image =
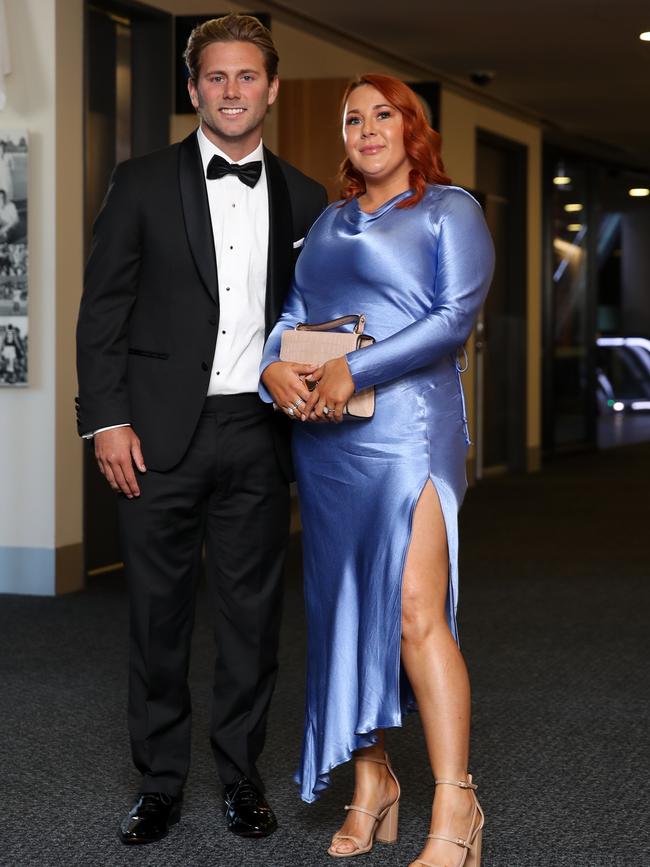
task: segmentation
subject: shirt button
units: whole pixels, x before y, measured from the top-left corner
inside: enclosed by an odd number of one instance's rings
[[[228,292],[230,291],[230,287],[226,287],[226,291]]]
[[[205,361],[201,363],[201,367],[203,371],[207,371],[209,366],[208,365]]]
[[[220,371],[217,371],[216,374],[218,376],[220,375]]]
[[[231,250],[233,249],[233,245],[230,245],[229,249]]]
[[[226,335],[224,334],[226,334],[226,330],[222,330],[222,334]]]
[[[236,205],[234,202],[232,205],[232,208],[235,208],[236,206]]]

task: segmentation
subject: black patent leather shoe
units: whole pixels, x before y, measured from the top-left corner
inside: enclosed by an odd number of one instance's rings
[[[223,796],[228,830],[239,836],[252,838],[265,837],[277,830],[277,820],[271,808],[262,794],[252,782],[246,778],[242,778],[235,783],[225,786]]]
[[[166,836],[170,827],[179,821],[181,812],[181,798],[174,798],[164,793],[140,793],[136,801],[128,814],[121,823],[119,833],[121,841],[128,845],[146,844],[158,841]]]

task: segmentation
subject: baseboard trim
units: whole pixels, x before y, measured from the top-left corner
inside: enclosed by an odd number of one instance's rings
[[[79,591],[84,588],[83,557],[83,550],[81,542],[56,548],[55,573],[55,589],[56,595]]]
[[[28,595],[51,596],[55,595],[55,552],[54,548],[18,547],[2,546],[0,550],[0,593]]]
[[[532,446],[527,448],[527,463],[526,461],[527,472],[531,473],[540,471],[542,467],[541,446]]]

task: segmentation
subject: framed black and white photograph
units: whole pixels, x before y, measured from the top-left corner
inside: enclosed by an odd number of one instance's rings
[[[10,317],[0,316],[0,385],[6,386],[27,385],[28,335],[28,320],[27,316]]]
[[[28,288],[27,189],[28,137],[25,131],[0,131],[0,386],[25,386],[28,382]]]

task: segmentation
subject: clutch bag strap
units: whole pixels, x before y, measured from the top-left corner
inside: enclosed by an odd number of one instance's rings
[[[364,314],[350,314],[336,319],[321,323],[313,324],[303,323],[299,323],[295,326],[295,330],[312,331],[329,331],[347,324],[355,322],[354,333],[359,334],[363,333],[365,326],[366,318]]]

